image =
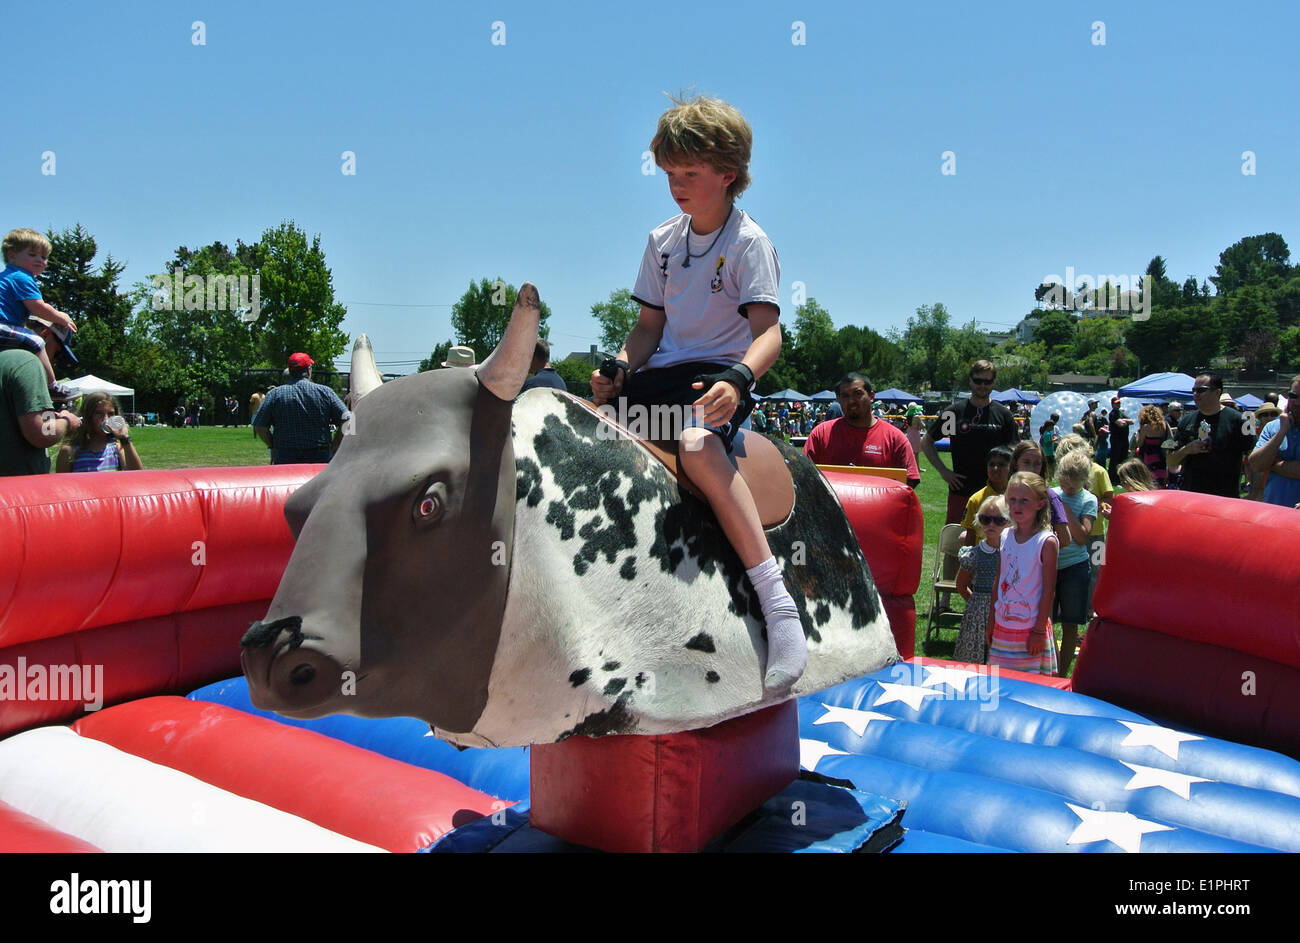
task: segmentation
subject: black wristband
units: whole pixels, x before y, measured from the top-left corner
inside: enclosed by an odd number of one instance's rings
[[[756,381],[752,370],[742,362],[734,365],[731,369],[739,373],[745,378],[746,386],[742,389],[742,393],[749,392],[753,390]]]
[[[705,375],[697,375],[691,382],[703,382],[705,391],[714,384],[721,381],[730,383],[737,388],[741,401],[744,401],[751,388],[753,381],[752,372],[742,364],[737,366],[730,367],[717,373]]]

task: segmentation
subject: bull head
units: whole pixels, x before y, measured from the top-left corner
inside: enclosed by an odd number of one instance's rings
[[[338,712],[372,716],[413,715],[448,731],[469,732],[484,709],[507,593],[513,544],[515,465],[510,433],[511,407],[526,377],[538,333],[541,303],[533,284],[522,285],[509,326],[498,347],[477,370],[449,367],[382,384],[366,336],[356,342],[351,373],[353,424],[331,464],[288,499],[284,513],[297,543],[264,621],[253,624],[243,639],[242,661],[254,705],[303,719]]]

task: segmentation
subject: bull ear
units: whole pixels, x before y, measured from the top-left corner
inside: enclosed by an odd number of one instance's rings
[[[376,365],[372,348],[367,335],[363,333],[358,336],[355,342],[351,360],[349,405],[353,404],[366,394],[382,385],[382,379]]]
[[[478,369],[477,377],[482,386],[502,400],[511,401],[518,395],[526,378],[535,351],[540,321],[540,301],[538,291],[531,283],[525,282],[519,290],[509,324],[497,347]]]

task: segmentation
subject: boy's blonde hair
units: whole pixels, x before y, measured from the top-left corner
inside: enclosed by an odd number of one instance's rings
[[[1091,463],[1094,453],[1092,447],[1082,435],[1072,433],[1066,436],[1058,443],[1056,452],[1058,459],[1062,459],[1072,451],[1083,450]]]
[[[1035,530],[1050,530],[1051,522],[1047,482],[1038,475],[1028,472],[1016,472],[1010,477],[1005,494],[1008,494],[1013,486],[1023,486],[1029,488],[1043,503],[1042,507],[1038,510],[1035,521]]]
[[[1003,495],[990,495],[981,503],[976,514],[987,514],[995,511],[1005,518],[1009,517],[1008,508],[1005,499]]]
[[[1057,475],[1058,479],[1069,480],[1085,486],[1088,482],[1091,472],[1091,459],[1077,448],[1059,460]]]
[[[650,149],[658,166],[698,163],[707,164],[719,173],[735,172],[736,176],[727,191],[728,199],[735,200],[752,182],[748,170],[752,146],[752,131],[749,124],[735,107],[722,100],[703,97],[688,99],[669,96],[675,104],[660,117],[656,133],[650,143]]]
[[[47,257],[51,250],[51,244],[45,236],[34,230],[26,228],[17,228],[6,234],[0,247],[1,252],[7,264],[10,253],[12,253],[31,248],[43,250]]]

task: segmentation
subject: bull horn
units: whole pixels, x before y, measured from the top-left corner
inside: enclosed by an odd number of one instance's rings
[[[499,344],[477,371],[477,377],[482,386],[501,400],[511,401],[518,395],[527,376],[536,347],[540,320],[540,300],[538,291],[532,283],[525,282],[519,289],[510,321]]]
[[[377,367],[371,345],[368,336],[363,333],[356,338],[352,355],[349,384],[350,388],[349,403],[354,403],[366,394],[382,385],[382,379]]]

